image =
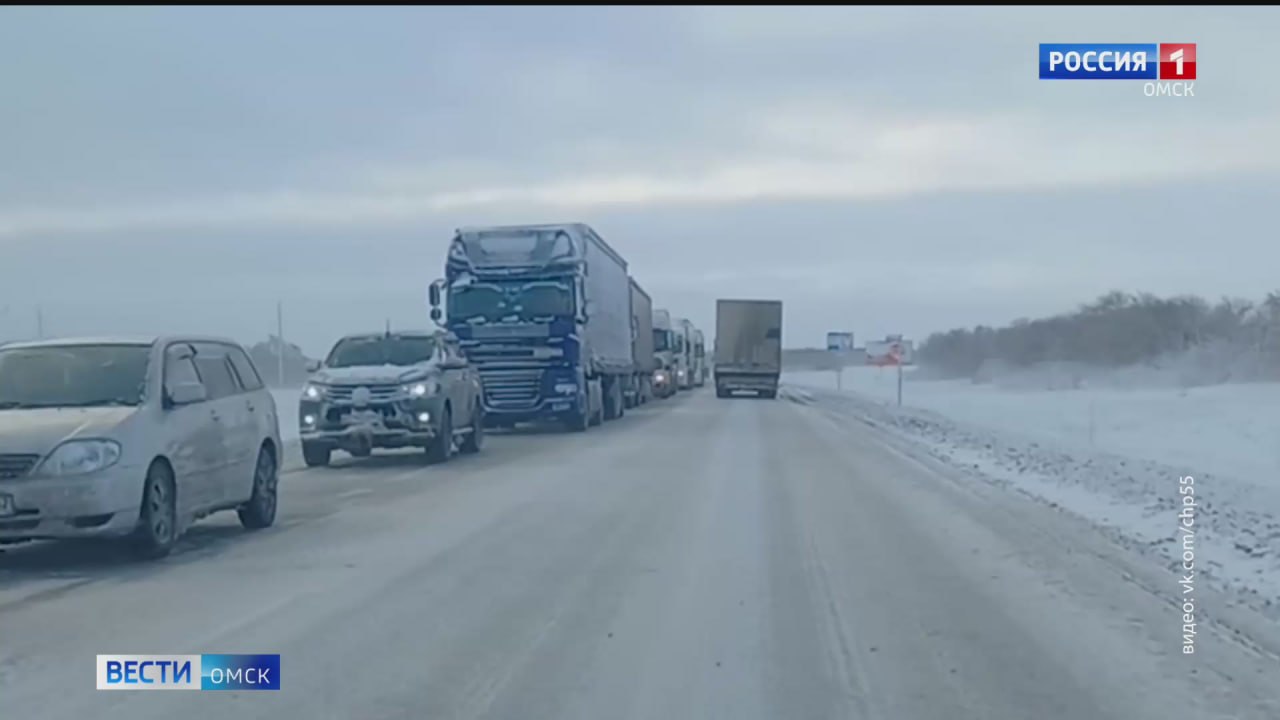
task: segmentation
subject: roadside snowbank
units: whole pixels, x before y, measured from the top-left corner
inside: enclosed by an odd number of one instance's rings
[[[1096,386],[1075,390],[1006,389],[996,385],[977,385],[967,381],[914,381],[909,370],[904,374],[903,405],[935,411],[949,418],[1080,451],[1109,453],[1171,465],[1187,475],[1208,474],[1231,478],[1232,482],[1275,488],[1280,485],[1280,383],[1229,384],[1182,389],[1138,387],[1131,389],[1108,389]],[[896,374],[892,368],[845,368],[841,386],[871,399],[892,402],[896,399]],[[798,385],[835,389],[835,372],[786,373],[783,380]]]
[[[919,381],[904,383],[904,408],[893,406],[896,381],[893,370],[845,369],[842,392],[834,391],[834,373],[791,373],[783,379],[817,404],[888,430],[957,469],[1038,498],[1089,520],[1105,534],[1154,558],[1173,571],[1181,565],[1183,548],[1177,516],[1183,505],[1179,481],[1186,474],[1195,477],[1195,563],[1211,584],[1280,620],[1280,489],[1272,430],[1277,424],[1256,406],[1275,407],[1259,397],[1280,396],[1280,389],[1267,386],[1234,386],[1199,388],[1184,394],[1177,390],[1012,392],[964,383]],[[1089,405],[1093,405],[1094,443],[1088,442]]]

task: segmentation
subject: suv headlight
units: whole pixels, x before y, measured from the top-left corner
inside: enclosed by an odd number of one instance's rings
[[[121,454],[121,447],[119,443],[109,440],[72,440],[59,445],[41,464],[37,473],[61,476],[85,474],[105,469],[117,463]]]
[[[324,394],[324,387],[316,384],[309,384],[303,389],[302,398],[306,400],[319,400]]]
[[[434,380],[428,380],[409,384],[405,386],[405,392],[412,398],[419,398],[433,395],[439,391],[440,387],[439,383]]]

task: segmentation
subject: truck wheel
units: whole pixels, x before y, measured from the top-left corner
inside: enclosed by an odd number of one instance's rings
[[[731,393],[723,388],[717,386],[716,390],[716,394],[717,398],[727,398],[731,396]]]
[[[453,447],[453,438],[451,410],[446,406],[441,417],[437,435],[427,446],[425,450],[428,461],[437,464],[446,463],[452,455]]]
[[[307,467],[312,467],[329,466],[331,458],[331,449],[329,446],[315,443],[309,443],[303,442],[302,447],[304,462]]]
[[[564,422],[566,429],[570,431],[579,433],[586,432],[591,424],[590,420],[591,416],[590,401],[586,400],[583,407],[570,413]]]

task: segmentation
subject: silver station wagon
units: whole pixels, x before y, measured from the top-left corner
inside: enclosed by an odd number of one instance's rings
[[[141,556],[155,558],[168,554],[177,538],[197,519],[221,510],[236,509],[244,528],[270,527],[276,516],[278,471],[282,448],[274,400],[244,349],[232,340],[191,336],[142,339],[98,338],[12,343],[0,347],[0,541],[95,537],[125,537]]]

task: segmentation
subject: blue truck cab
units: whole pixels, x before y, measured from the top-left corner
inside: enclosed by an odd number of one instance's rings
[[[450,244],[444,278],[431,285],[432,318],[457,335],[462,350],[480,372],[487,425],[511,427],[520,422],[554,420],[576,431],[622,416],[626,404],[624,396],[635,370],[632,343],[631,291],[626,262],[589,225],[576,223],[458,229]]]

